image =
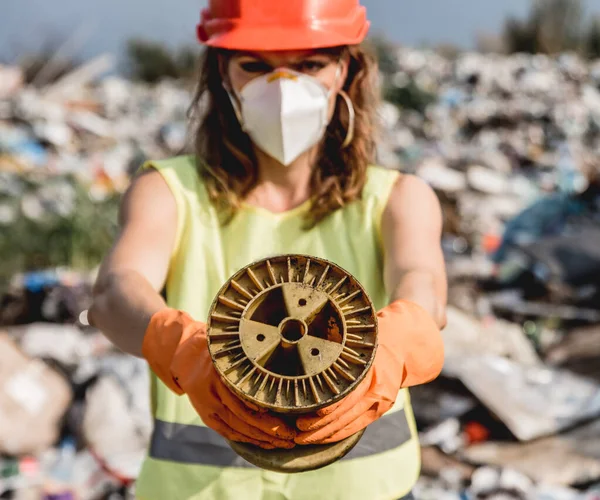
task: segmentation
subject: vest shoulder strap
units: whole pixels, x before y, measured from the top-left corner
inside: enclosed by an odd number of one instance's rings
[[[402,175],[398,171],[383,167],[373,165],[369,167],[367,180],[363,190],[363,199],[371,206],[373,224],[376,230],[379,241],[383,245],[382,232],[382,218],[393,188],[397,180]]]

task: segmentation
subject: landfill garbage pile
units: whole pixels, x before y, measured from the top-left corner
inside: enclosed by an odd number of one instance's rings
[[[451,61],[431,52],[402,48],[396,53],[397,71],[381,76],[389,89],[380,111],[384,126],[378,160],[385,166],[417,174],[434,188],[442,203],[445,222],[443,245],[450,283],[445,367],[441,378],[411,392],[422,444],[423,473],[414,493],[419,500],[487,499],[600,500],[600,179],[596,152],[600,151],[600,62],[587,63],[569,54],[558,57],[463,54]],[[10,237],[0,239],[0,498],[91,499],[130,498],[151,431],[146,363],[117,352],[102,335],[79,320],[89,305],[94,274],[92,270],[111,242],[116,228],[118,199],[143,160],[174,155],[186,147],[186,110],[192,94],[183,82],[165,81],[152,87],[115,77],[97,79],[111,62],[101,56],[43,88],[25,85],[20,69],[0,66],[0,231]]]
[[[446,362],[442,376],[434,383],[411,390],[423,447],[423,475],[415,495],[421,499],[600,499],[600,255],[600,61],[587,63],[568,53],[556,58],[539,55],[498,56],[467,53],[450,62],[434,52],[398,49],[396,72],[386,76],[392,96],[420,93],[424,96],[409,103],[428,102],[422,109],[401,109],[387,102],[383,108],[386,140],[379,146],[386,165],[417,174],[434,188],[442,203],[445,221],[443,244],[450,282],[448,324],[445,330]]]
[[[600,62],[588,64],[569,54],[553,59],[544,55],[521,55],[507,56],[467,53],[459,56],[456,61],[449,61],[432,52],[401,49],[398,53],[397,72],[387,77],[392,88],[414,87],[418,92],[436,97],[423,111],[399,110],[387,103],[383,114],[387,140],[382,146],[387,163],[418,174],[439,191],[456,202],[460,229],[473,238],[497,238],[502,234],[505,221],[515,216],[544,193],[556,192],[569,194],[586,190],[590,170],[597,169],[596,153],[600,143]]]
[[[105,499],[132,498],[133,485],[148,445],[152,425],[148,390],[149,378],[146,362],[117,351],[103,335],[80,321],[81,314],[90,305],[92,275],[58,269],[51,271],[15,275],[4,297],[4,320],[11,320],[12,326],[0,326],[0,498],[33,499]]]
[[[132,175],[147,158],[158,159],[176,154],[186,145],[186,114],[192,94],[181,82],[168,81],[152,86],[134,83],[118,77],[97,78],[111,67],[111,60],[103,56],[93,60],[56,81],[40,88],[24,84],[20,69],[0,66],[0,230],[12,237],[0,239],[0,290],[16,270],[36,269],[66,265],[82,268],[94,267],[110,246],[115,234],[119,199]]]

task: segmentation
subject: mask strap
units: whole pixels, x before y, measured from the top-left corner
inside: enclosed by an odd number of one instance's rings
[[[240,124],[241,128],[245,131],[244,123],[241,111],[239,107],[238,100],[233,90],[229,90],[223,82],[223,87],[227,93],[231,102],[234,112]]]

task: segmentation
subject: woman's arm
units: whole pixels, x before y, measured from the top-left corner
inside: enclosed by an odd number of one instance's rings
[[[384,270],[386,287],[393,301],[403,299],[417,303],[430,313],[440,328],[446,327],[447,280],[443,254],[441,246],[442,218],[440,204],[433,190],[421,180],[414,176],[402,175],[394,187],[383,215],[382,228],[385,255]]]
[[[444,361],[443,339],[440,330],[445,324],[446,282],[443,254],[441,250],[441,211],[436,197],[426,184],[414,177],[402,176],[394,187],[383,217],[382,228],[384,241],[386,286],[391,295],[392,303],[378,311],[378,347],[371,369],[358,388],[340,402],[320,410],[316,414],[298,417],[296,424],[301,433],[294,439],[297,444],[322,444],[340,441],[363,429],[383,416],[394,405],[400,389],[428,383],[440,374]]]
[[[93,303],[88,313],[89,323],[98,328],[119,348],[125,352],[140,357],[144,335],[152,315],[167,306],[159,293],[164,285],[176,234],[177,220],[177,208],[172,194],[158,171],[150,170],[136,178],[122,200],[120,216],[120,232],[113,247],[101,265],[93,293]]]

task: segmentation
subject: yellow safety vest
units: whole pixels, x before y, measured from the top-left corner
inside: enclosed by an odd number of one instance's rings
[[[357,446],[343,459],[320,470],[298,474],[280,474],[256,468],[236,455],[221,436],[203,424],[186,396],[177,396],[153,375],[151,391],[155,424],[148,455],[143,465],[136,487],[136,497],[146,500],[396,500],[409,493],[420,474],[420,450],[408,390],[402,390],[394,407],[378,421],[370,425]],[[362,283],[378,310],[388,303],[383,281],[383,251],[380,225],[383,211],[398,173],[378,167],[370,167],[362,199],[335,212],[311,230],[302,230],[303,216],[309,208],[310,201],[279,215],[260,208],[245,205],[228,226],[220,226],[217,214],[196,171],[194,157],[183,156],[164,161],[149,162],[143,168],[155,168],[161,173],[175,197],[178,213],[176,240],[167,278],[167,299],[170,307],[186,311],[198,320],[206,321],[210,305],[221,286],[237,271],[248,264],[269,256],[291,253],[307,254],[330,260],[350,272]]]

